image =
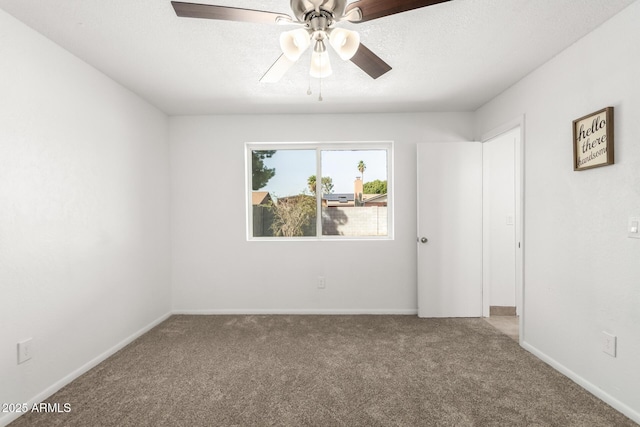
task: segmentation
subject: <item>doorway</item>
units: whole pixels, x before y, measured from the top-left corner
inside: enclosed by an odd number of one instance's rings
[[[519,316],[518,329],[523,331],[523,211],[522,207],[523,169],[523,156],[522,119],[482,137],[482,142],[438,143],[418,144],[418,316],[423,317],[489,317],[491,305],[512,307]],[[495,149],[497,158],[506,158],[510,163],[510,168],[500,176],[485,171],[483,161],[485,143],[488,151]],[[493,187],[508,180],[507,190],[512,196],[506,207],[495,202],[488,204]],[[485,224],[485,209],[493,210],[503,233],[509,238],[500,240],[496,231],[491,233],[491,223]],[[509,276],[507,293],[509,299],[500,299],[500,287],[495,285],[492,293],[492,279]],[[503,253],[509,264],[499,269],[501,256],[499,250],[493,250],[491,245],[500,243],[509,247]],[[506,155],[495,142],[503,140],[508,141],[501,144],[510,148]],[[485,188],[484,179],[496,181],[492,187]]]
[[[519,222],[516,216],[516,196],[515,149],[521,134],[518,127],[484,142],[482,146],[483,150],[483,315],[516,316],[519,312],[516,293],[516,228]]]
[[[523,200],[522,196],[523,182],[523,160],[522,127],[520,123],[510,128],[499,130],[483,138],[483,311],[483,316],[493,325],[518,341],[522,341],[523,265]]]

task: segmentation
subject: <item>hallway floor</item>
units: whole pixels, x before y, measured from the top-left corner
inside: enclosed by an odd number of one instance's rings
[[[484,318],[484,320],[511,338],[518,342],[519,342],[519,316],[492,316]]]

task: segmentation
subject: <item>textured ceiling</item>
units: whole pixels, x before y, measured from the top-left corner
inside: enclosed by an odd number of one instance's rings
[[[569,46],[635,0],[457,0],[364,23],[342,25],[360,32],[362,42],[394,68],[375,81],[349,61],[343,62],[331,51],[333,75],[322,80],[323,102],[317,100],[319,81],[308,77],[309,53],[302,57],[279,83],[259,83],[260,78],[280,54],[278,39],[280,33],[291,28],[274,25],[182,18],[176,16],[168,0],[0,0],[1,8],[169,114],[358,112],[431,111],[473,111]],[[201,0],[195,2],[290,13],[289,0]],[[310,83],[314,93],[311,97],[306,94]]]

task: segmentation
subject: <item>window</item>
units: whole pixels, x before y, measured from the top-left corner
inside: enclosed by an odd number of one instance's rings
[[[392,235],[391,183],[392,143],[369,143],[269,144],[255,143],[246,145],[247,169],[247,217],[248,239],[252,240],[289,238],[294,239],[390,239]]]

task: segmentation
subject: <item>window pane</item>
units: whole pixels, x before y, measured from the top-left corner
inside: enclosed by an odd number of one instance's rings
[[[359,236],[388,236],[387,201],[387,150],[379,150],[323,150],[321,154],[322,182],[322,235]]]
[[[314,194],[309,188],[310,177],[315,176],[316,164],[316,150],[307,150],[289,149],[285,150],[252,150],[252,197],[253,237],[280,236],[285,237],[316,236],[317,201]]]

